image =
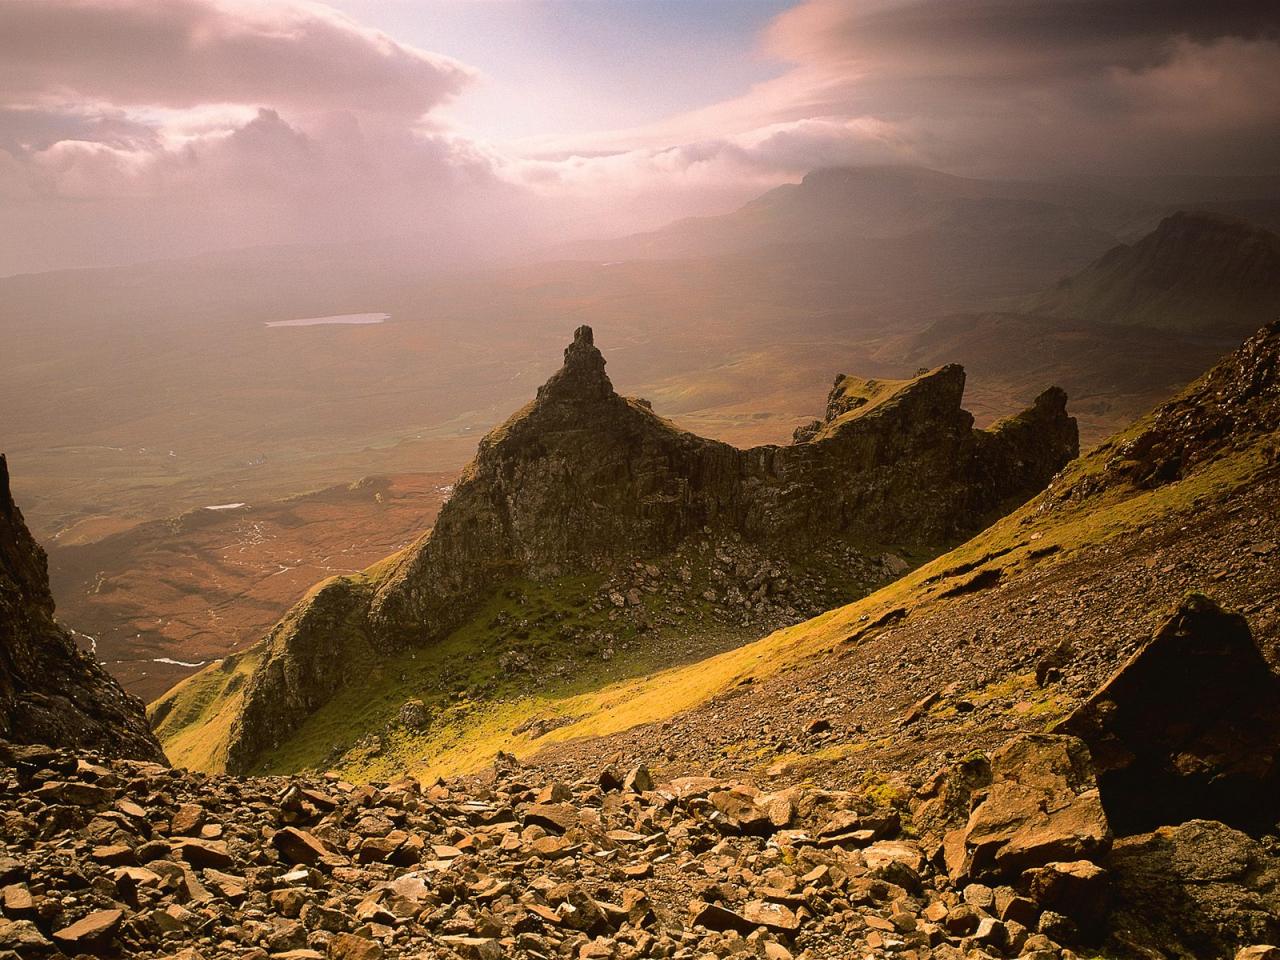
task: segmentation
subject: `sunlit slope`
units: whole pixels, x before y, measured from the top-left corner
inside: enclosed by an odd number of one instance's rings
[[[349,755],[342,772],[354,778],[377,779],[407,770],[424,777],[465,772],[486,765],[499,749],[527,757],[545,746],[574,738],[606,735],[673,716],[732,688],[853,647],[886,624],[947,604],[979,583],[1011,580],[1031,570],[1070,562],[1076,553],[1140,531],[1156,522],[1222,506],[1237,492],[1278,469],[1275,411],[1280,404],[1280,325],[1272,325],[1174,400],[1068,466],[1041,495],[973,539],[864,599],[740,647],[683,665],[646,674],[644,658],[622,659],[614,671],[591,672],[523,694],[513,689],[483,702],[454,701],[423,733],[387,719],[387,710],[368,709],[375,683],[355,684],[307,723],[273,756],[273,769],[326,765],[318,747],[331,733],[364,723],[372,737],[368,752]],[[378,665],[377,677],[412,676],[474,655],[477,637],[463,629],[431,653],[419,650]],[[170,734],[160,725],[173,759],[202,765],[217,754],[216,744],[200,752],[175,750],[175,745],[224,736],[217,725]],[[170,712],[193,709],[185,704],[203,692],[193,687],[174,690]],[[572,597],[572,590],[558,589],[557,597]]]
[[[421,758],[398,767],[426,777],[471,771],[488,763],[499,749],[525,758],[549,743],[619,732],[639,724],[659,722],[741,684],[757,680],[849,647],[877,628],[930,604],[946,604],[949,593],[984,575],[1010,579],[1039,565],[1065,563],[1076,551],[1139,531],[1158,518],[1190,513],[1206,502],[1219,501],[1251,483],[1262,469],[1274,469],[1273,453],[1263,441],[1228,453],[1177,482],[1149,491],[1126,484],[1076,502],[1054,504],[1054,494],[1100,473],[1101,463],[1114,454],[1120,439],[1105,444],[1067,470],[1054,488],[969,542],[864,599],[706,660],[585,692],[523,699],[472,720],[445,739],[407,739],[397,758],[415,753]],[[551,716],[572,721],[539,738],[511,732],[529,718]],[[344,772],[355,777],[378,778],[393,772],[388,764],[373,759]]]
[[[582,327],[565,353],[565,364],[523,408],[486,436],[429,534],[393,561],[321,584],[270,631],[245,684],[220,695],[222,663],[175,698],[237,699],[229,724],[220,705],[157,704],[156,711],[180,718],[167,724],[165,738],[201,739],[187,728],[206,724],[210,745],[189,760],[239,773],[325,766],[395,768],[477,739],[466,732],[519,701],[554,702],[728,649],[866,593],[918,562],[931,559],[1037,492],[1079,449],[1063,392],[1050,387],[1023,413],[982,432],[962,407],[965,372],[952,364],[900,381],[839,378],[824,413],[789,445],[741,449],[684,432],[640,401],[615,394],[589,327]]]

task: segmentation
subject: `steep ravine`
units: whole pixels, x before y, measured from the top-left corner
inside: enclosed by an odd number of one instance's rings
[[[142,702],[126,693],[91,654],[79,651],[69,631],[54,619],[54,601],[50,594],[45,553],[32,537],[11,495],[7,461],[0,454],[0,739],[98,751],[104,755],[163,762],[164,754],[147,723]]]

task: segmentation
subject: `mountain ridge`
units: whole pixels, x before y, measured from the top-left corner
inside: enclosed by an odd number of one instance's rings
[[[1280,610],[1272,586],[1280,572],[1280,519],[1270,507],[1280,493],[1280,448],[1274,422],[1280,406],[1280,322],[1272,322],[1178,395],[1066,467],[1042,493],[965,544],[856,602],[707,661],[612,689],[607,698],[575,698],[559,706],[570,722],[540,743],[521,744],[524,763],[549,776],[580,765],[661,754],[663,776],[703,770],[718,776],[749,774],[774,788],[815,778],[852,786],[888,767],[926,778],[934,756],[996,746],[1014,729],[1036,730],[1065,717],[1134,654],[1186,592],[1205,592],[1246,615],[1272,673],[1280,667]],[[737,730],[764,731],[769,735],[751,740],[761,753],[723,753]],[[629,703],[623,722],[615,722],[603,704]],[[806,727],[825,718],[831,731],[814,737]]]
[[[748,548],[761,554],[765,566],[789,570],[799,555],[814,563],[834,546],[865,558],[868,542],[934,551],[1033,493],[1079,449],[1075,424],[1065,411],[1065,394],[1050,388],[1029,409],[988,431],[974,430],[972,417],[960,408],[965,373],[948,365],[909,380],[884,382],[874,410],[856,417],[834,400],[850,380],[838,379],[823,429],[790,445],[741,449],[686,433],[652,412],[647,403],[615,394],[589,327],[582,327],[566,350],[564,366],[540,388],[534,400],[484,438],[429,535],[369,575],[320,584],[252,653],[206,669],[206,678],[244,670],[233,696],[242,698],[227,731],[226,766],[233,771],[249,769],[257,755],[281,741],[343,685],[344,646],[354,644],[378,658],[437,641],[464,622],[484,595],[517,576],[542,582],[565,573],[656,562],[691,543],[725,543],[718,553]],[[161,731],[183,697],[181,689],[152,707]],[[688,580],[701,582],[712,556],[686,558]],[[857,569],[866,559],[831,559],[826,567]],[[758,580],[752,580],[753,606],[771,602]],[[708,592],[733,597],[735,572],[724,583]]]
[[[1138,325],[1195,334],[1245,336],[1280,314],[1280,236],[1238,219],[1220,214],[1180,211],[1163,219],[1155,230],[1134,243],[1116,246],[1085,269],[1026,302],[1033,312],[1097,322]]]

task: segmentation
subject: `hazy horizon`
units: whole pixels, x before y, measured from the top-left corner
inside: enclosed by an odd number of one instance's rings
[[[358,241],[412,235],[464,262],[563,241],[651,229],[682,216],[719,213],[820,166],[911,163],[963,175],[1020,177],[1274,174],[1280,167],[1280,16],[1264,2],[1220,3],[1072,0],[1031,4],[992,0],[753,0],[484,2],[480,0],[271,0],[3,0],[0,17],[0,274],[113,264],[270,244]]]

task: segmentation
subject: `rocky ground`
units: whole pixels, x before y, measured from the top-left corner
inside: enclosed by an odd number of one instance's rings
[[[63,709],[59,725],[24,721],[50,697],[21,672],[11,739],[59,735],[73,750],[0,742],[0,958],[72,956],[318,960],[560,958],[579,960],[900,957],[904,960],[1130,958],[1278,960],[1280,937],[1280,677],[1276,677],[1280,540],[1280,455],[1274,443],[1274,411],[1280,407],[1280,327],[1271,327],[1181,397],[1073,469],[1006,524],[910,578],[912,603],[857,620],[859,607],[825,618],[835,650],[760,676],[665,722],[610,737],[555,744],[525,764],[504,753],[484,776],[425,784],[409,777],[356,785],[335,774],[243,779],[167,768],[151,743],[69,736],[84,709]],[[19,631],[6,649],[42,651],[25,626],[55,627],[39,554],[6,496],[13,536],[0,541]],[[711,567],[753,585],[670,587],[743,605],[782,597],[752,612],[786,615],[786,591],[766,565],[728,549]],[[639,565],[595,595],[596,610],[631,616],[663,577]],[[338,624],[318,604],[308,629],[320,640]]]
[[[1211,894],[1195,888],[1205,921],[1177,929],[1174,956],[1209,956],[1280,935],[1280,863],[1275,850],[1221,824],[1201,821],[1113,844],[1082,743],[1070,737],[1018,737],[989,758],[975,757],[942,773],[906,807],[884,805],[864,792],[795,787],[767,794],[747,784],[691,776],[656,785],[643,765],[626,772],[610,765],[572,783],[544,779],[512,763],[498,763],[491,786],[468,793],[440,784],[423,789],[414,781],[357,786],[331,778],[234,779],[37,747],[1,746],[0,957],[335,958],[672,958],[1019,957],[1067,960],[1102,938],[1142,950],[1171,913],[1159,899],[1189,863],[1215,883]],[[1132,914],[1107,908],[1113,891],[1124,891]],[[950,827],[961,838],[944,852],[938,836]],[[1276,956],[1273,948],[1241,954],[1257,960]]]
[[[1280,469],[1248,490],[1235,496],[1229,507],[1168,516],[1137,535],[1086,547],[1060,563],[1047,562],[982,589],[933,602],[892,625],[868,632],[838,654],[733,690],[661,724],[642,726],[615,736],[553,744],[531,762],[551,776],[614,759],[624,763],[645,759],[664,777],[696,771],[750,778],[770,788],[814,778],[849,788],[894,770],[909,784],[922,782],[936,767],[975,748],[989,749],[1017,731],[1038,731],[1065,714],[1145,642],[1187,591],[1202,590],[1248,617],[1263,653],[1274,669],[1280,666],[1280,529]],[[1049,657],[1057,661],[1045,684],[1036,682],[1037,667]]]

